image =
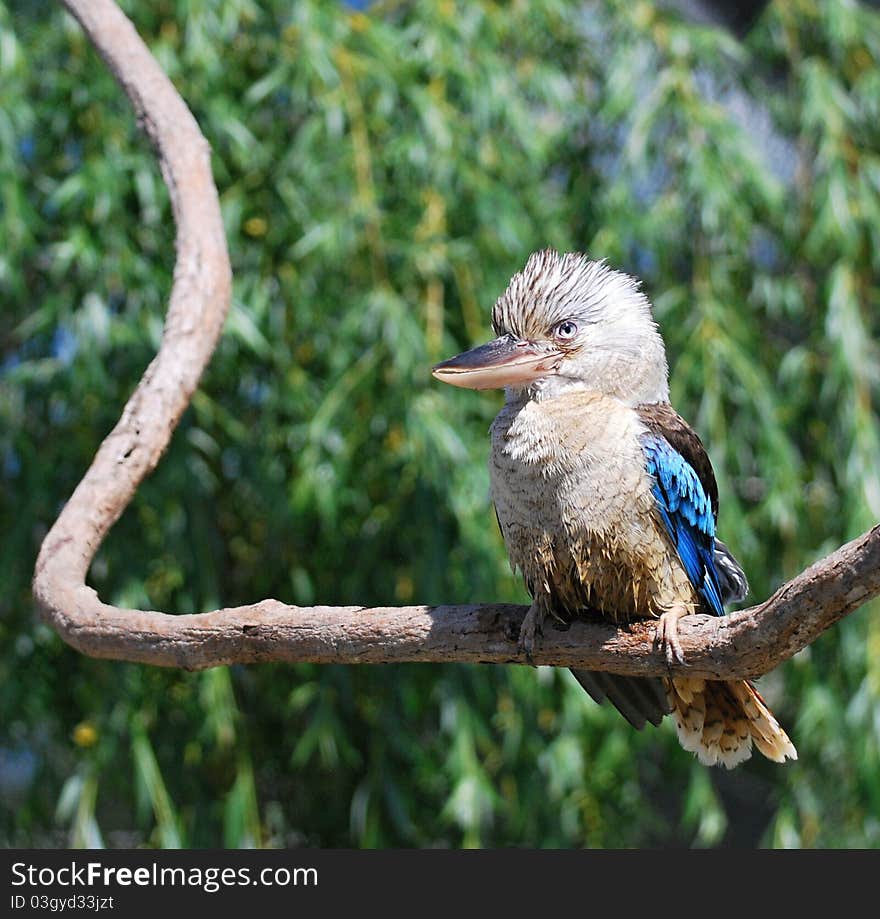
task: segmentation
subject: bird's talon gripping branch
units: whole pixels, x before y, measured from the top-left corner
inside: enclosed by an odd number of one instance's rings
[[[676,665],[682,665],[685,661],[684,654],[678,636],[678,619],[687,614],[687,609],[676,607],[661,614],[657,628],[657,639],[665,654],[667,665],[671,668]]]
[[[537,637],[543,635],[541,626],[542,614],[535,602],[530,607],[524,619],[520,630],[518,642],[518,650],[524,654],[529,664],[533,664],[533,655]]]

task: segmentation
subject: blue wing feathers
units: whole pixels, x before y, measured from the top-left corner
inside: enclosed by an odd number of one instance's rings
[[[674,543],[688,577],[714,614],[723,615],[724,611],[714,559],[715,547],[715,521],[711,502],[692,466],[661,436],[651,433],[642,438],[647,470],[655,479],[653,492],[661,518]]]

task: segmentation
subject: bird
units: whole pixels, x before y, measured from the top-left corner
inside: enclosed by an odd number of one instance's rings
[[[716,536],[719,492],[711,463],[701,439],[671,405],[665,344],[639,280],[583,253],[545,249],[532,254],[494,304],[491,323],[496,338],[432,367],[434,379],[471,390],[504,388],[506,401],[490,427],[490,493],[512,570],[521,572],[532,601],[519,632],[519,648],[530,661],[548,616],[567,623],[589,609],[618,624],[644,618],[657,621],[657,636],[671,670],[665,677],[637,677],[573,668],[575,678],[597,703],[610,702],[636,730],[672,716],[680,744],[705,764],[732,768],[751,757],[753,747],[775,763],[798,758],[796,749],[750,680],[710,680],[672,673],[672,665],[685,663],[676,625],[683,615],[724,615],[724,605],[744,599],[749,589],[745,573],[726,544]]]

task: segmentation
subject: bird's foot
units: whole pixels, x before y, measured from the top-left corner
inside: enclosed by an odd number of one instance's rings
[[[528,662],[532,664],[532,657],[536,642],[536,637],[542,635],[542,624],[543,616],[537,605],[533,603],[530,607],[524,619],[520,630],[518,642],[518,650],[526,656]]]
[[[684,654],[678,636],[678,620],[689,611],[685,608],[676,606],[662,613],[657,626],[657,639],[664,652],[668,667],[684,664]]]

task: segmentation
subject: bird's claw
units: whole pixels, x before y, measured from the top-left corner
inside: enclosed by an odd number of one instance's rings
[[[524,619],[520,630],[518,642],[518,651],[525,655],[527,661],[530,665],[533,664],[533,653],[536,643],[536,637],[542,635],[542,630],[539,615],[535,607],[531,606]]]
[[[667,664],[671,668],[685,663],[684,654],[678,636],[677,624],[682,612],[675,609],[662,613],[657,628],[657,640],[663,649]]]

